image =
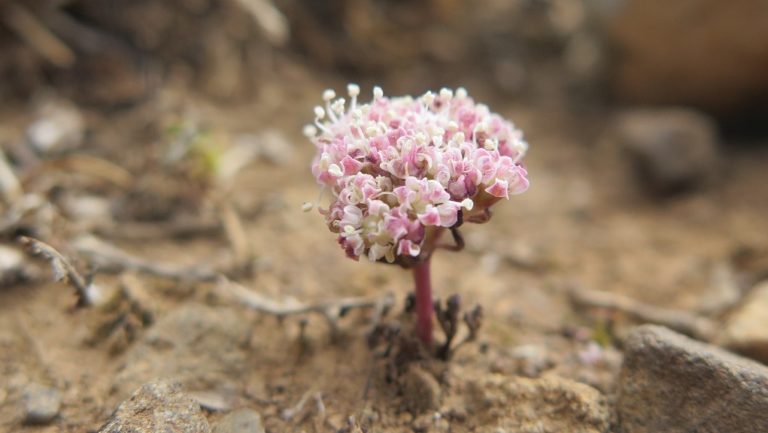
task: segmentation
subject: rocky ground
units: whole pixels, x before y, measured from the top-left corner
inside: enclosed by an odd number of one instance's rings
[[[335,0],[326,2],[202,0],[28,3],[0,0],[0,93],[6,101],[0,111],[0,432],[490,432],[768,432],[768,186],[768,141],[761,116],[765,90],[762,27],[743,24],[760,20],[763,9],[692,0],[667,8],[647,2],[517,2],[433,1],[420,3]],[[441,359],[424,352],[409,337],[414,319],[407,307],[412,284],[409,273],[397,267],[347,260],[318,214],[301,210],[319,194],[308,166],[315,151],[301,133],[325,87],[344,88],[343,74],[358,76],[365,96],[379,83],[388,94],[423,91],[438,82],[459,85],[522,128],[532,147],[526,161],[532,185],[528,192],[496,206],[490,223],[464,226],[465,251],[439,251],[433,259],[433,284],[441,305],[458,293],[463,312],[473,312]],[[608,89],[625,102],[671,104],[665,108],[619,106],[605,97]],[[693,17],[700,32],[679,32],[678,22]]]
[[[524,129],[532,145],[528,164],[533,186],[529,192],[500,205],[489,224],[467,227],[465,252],[437,254],[433,266],[438,297],[459,293],[466,308],[481,304],[485,315],[478,340],[462,346],[448,362],[413,354],[406,341],[384,339],[371,348],[367,336],[375,323],[409,329],[412,318],[403,310],[411,276],[399,268],[346,260],[317,214],[300,212],[302,203],[318,193],[307,167],[313,151],[299,133],[321,88],[312,78],[301,88],[275,78],[253,105],[221,108],[168,89],[140,107],[110,115],[75,107],[83,126],[73,126],[72,143],[50,151],[36,150],[27,164],[23,158],[35,111],[7,113],[3,145],[21,179],[20,197],[42,196],[49,205],[25,211],[14,221],[13,206],[4,214],[3,287],[0,291],[0,428],[6,431],[137,431],[252,432],[305,431],[534,432],[757,431],[768,424],[767,368],[714,346],[731,348],[764,363],[767,344],[765,286],[755,287],[766,272],[768,193],[763,184],[766,146],[719,139],[712,122],[694,113],[634,112],[575,116],[553,102],[535,105],[491,100],[490,104]],[[251,143],[247,167],[214,181],[196,159],[182,158],[170,168],[157,161],[186,134],[213,144],[222,159],[239,143]],[[71,286],[49,280],[48,261],[34,257],[14,239],[21,234],[41,239],[60,250],[106,299],[79,308]],[[332,303],[319,314],[289,314],[280,319],[264,311],[265,302],[276,310]],[[346,296],[364,301],[339,319],[333,303]],[[657,323],[694,337],[698,343],[662,327],[631,328],[642,322]],[[674,152],[675,164],[657,152]],[[659,146],[659,140],[673,140],[675,146]]]

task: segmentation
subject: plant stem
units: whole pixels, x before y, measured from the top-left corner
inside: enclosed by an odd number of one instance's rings
[[[416,289],[416,301],[415,303],[417,319],[417,334],[419,338],[426,347],[431,348],[432,344],[432,325],[433,305],[430,272],[430,258],[427,259],[418,264],[413,268],[413,272]]]

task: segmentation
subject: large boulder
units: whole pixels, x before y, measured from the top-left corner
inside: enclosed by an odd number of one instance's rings
[[[720,113],[747,108],[757,100],[768,101],[768,24],[768,4],[763,0],[736,0],[732,1],[710,0],[625,0],[611,2],[614,13],[609,22],[609,32],[616,47],[615,90],[624,100],[634,103],[689,104]]]
[[[617,402],[619,433],[680,433],[687,432],[710,433],[751,433],[768,430],[768,368],[762,365],[738,356],[716,347],[693,340],[662,327],[650,325],[645,325],[635,329],[626,340],[624,362],[620,375]]]

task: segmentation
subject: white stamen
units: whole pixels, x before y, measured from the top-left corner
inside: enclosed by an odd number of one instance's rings
[[[307,212],[311,211],[314,207],[314,204],[310,202],[304,202],[301,208],[303,212]]]
[[[382,98],[384,95],[382,88],[378,86],[375,86],[373,89],[374,100],[376,100]]]
[[[357,98],[360,93],[360,87],[356,84],[350,83],[347,87],[348,93],[351,99],[350,108],[351,111],[354,112],[356,111],[357,103]]]
[[[473,209],[474,203],[472,199],[468,198],[465,199],[461,201],[461,206],[467,210],[471,210]]]
[[[468,95],[466,88],[460,87],[456,89],[456,97],[460,99],[463,99],[467,97]]]
[[[442,88],[440,91],[440,97],[443,99],[448,100],[452,99],[453,95],[453,91],[450,89],[446,88]]]
[[[314,109],[314,113],[317,119],[323,119],[325,116],[325,110],[320,106],[316,106]]]
[[[335,98],[336,96],[336,94],[334,90],[330,89],[326,89],[323,93],[322,97],[324,101],[329,101]]]
[[[345,103],[345,99],[343,98],[339,98],[332,103],[331,107],[333,112],[339,116],[343,115],[344,111]]]

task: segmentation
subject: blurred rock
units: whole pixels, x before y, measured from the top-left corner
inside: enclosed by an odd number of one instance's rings
[[[140,341],[127,353],[125,367],[116,375],[115,386],[122,395],[144,382],[156,377],[172,378],[191,389],[217,389],[236,382],[244,369],[248,368],[244,348],[250,338],[250,328],[247,322],[228,309],[220,307],[215,309],[192,304],[188,304],[178,308],[159,319]]]
[[[538,377],[545,371],[554,367],[555,363],[548,351],[544,346],[528,344],[515,347],[510,354],[511,358],[516,362],[516,373],[528,377]]]
[[[23,395],[25,423],[30,424],[46,424],[51,422],[59,413],[61,406],[61,394],[57,389],[40,385],[35,383],[27,385]]]
[[[126,432],[139,433],[172,432],[197,433],[209,433],[211,429],[198,404],[182,392],[179,384],[162,381],[153,381],[142,386],[127,400],[120,405],[107,423],[100,429],[98,433],[122,433]]]
[[[228,414],[217,422],[213,427],[213,433],[264,433],[265,430],[262,424],[260,415],[252,409],[246,408],[240,408]]]
[[[615,13],[609,21],[609,31],[618,53],[616,57],[615,90],[621,98],[630,103],[686,104],[721,113],[747,108],[761,100],[764,104],[768,97],[768,24],[768,5],[762,0],[744,0],[736,2],[724,2],[717,0],[683,0],[672,3],[662,0],[626,0],[612,3]]]
[[[495,420],[482,424],[482,428],[475,431],[492,433],[503,431],[526,432],[560,432],[605,433],[609,430],[610,415],[605,398],[596,390],[589,386],[554,376],[548,376],[540,379],[512,378],[499,375],[487,375],[476,380],[467,380],[467,389],[461,391],[466,409],[476,419]]]
[[[718,139],[716,126],[707,116],[693,111],[682,109],[671,109],[649,110],[637,109],[622,114],[617,121],[615,130],[617,145],[627,156],[642,186],[652,191],[664,193],[674,192],[695,186],[714,177],[718,167]]]
[[[713,433],[721,432],[738,433],[750,433],[762,430],[768,423],[768,368],[759,364],[732,354],[716,347],[695,341],[660,326],[647,325],[635,328],[625,343],[625,359],[619,379],[617,406],[620,433],[690,432]]]
[[[768,364],[768,281],[764,281],[754,287],[738,309],[731,314],[725,325],[722,343],[728,348]]]
[[[58,152],[78,147],[84,138],[85,123],[81,114],[75,106],[67,101],[52,99],[43,102],[38,111],[36,118],[28,128],[26,134],[30,145],[37,151],[41,153]]]
[[[187,393],[194,400],[203,408],[209,411],[216,412],[224,412],[232,409],[233,401],[235,401],[235,395],[234,391],[230,392],[222,391],[207,390],[205,391],[191,391]]]
[[[27,274],[24,265],[24,256],[18,249],[2,245],[0,245],[0,287],[14,284],[26,278]]]

